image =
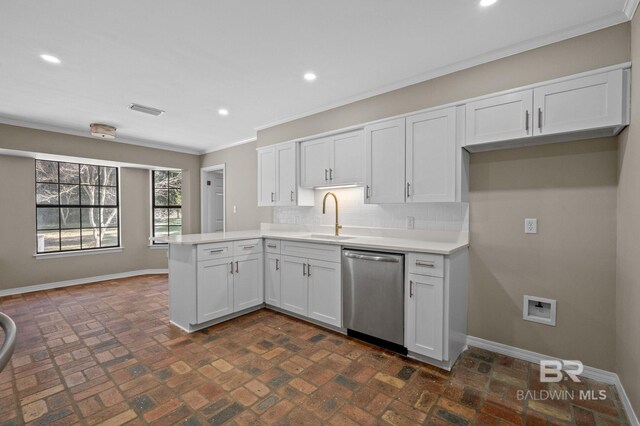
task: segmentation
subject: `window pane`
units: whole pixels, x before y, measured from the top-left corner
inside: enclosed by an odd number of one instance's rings
[[[155,209],[154,210],[154,223],[157,225],[161,225],[168,226],[168,210],[166,209],[161,208],[157,208]]]
[[[80,164],[80,180],[82,184],[95,185],[99,183],[99,166]]]
[[[100,247],[100,230],[97,228],[93,229],[82,229],[82,247],[83,249]]]
[[[59,167],[60,175],[60,183],[76,184],[80,183],[79,182],[79,165],[72,163],[60,163]]]
[[[177,235],[181,234],[181,226],[171,226],[170,225],[169,230],[170,235]]]
[[[79,185],[72,185],[60,184],[60,205],[77,205],[80,203],[79,198]]]
[[[77,250],[81,249],[81,233],[80,229],[67,229],[61,231],[61,250]]]
[[[101,247],[113,247],[118,245],[118,228],[106,228],[102,229],[103,235],[101,241]]]
[[[101,187],[100,190],[101,191],[100,196],[100,205],[104,205],[113,206],[117,205],[117,200],[116,187]]]
[[[154,236],[168,236],[168,234],[169,228],[165,225],[160,225],[156,224],[154,228]]]
[[[81,185],[81,197],[80,201],[81,205],[99,205],[99,187],[95,186]]]
[[[59,210],[56,206],[56,208],[37,208],[37,230],[58,229],[59,225]]]
[[[81,208],[81,216],[82,228],[91,228],[98,227],[100,222],[99,217],[99,208]]]
[[[155,188],[164,188],[168,187],[168,172],[166,171],[154,171],[154,184]]]
[[[66,228],[80,228],[80,208],[68,208],[64,207],[60,209],[60,218],[61,228],[65,229]]]
[[[100,184],[106,186],[116,186],[117,184],[116,175],[117,177],[117,169],[113,167],[100,167]]]
[[[181,188],[182,175],[180,171],[172,171],[168,172],[168,178],[169,182],[168,183],[169,187],[176,188]]]
[[[166,189],[156,189],[155,192],[155,205],[158,206],[164,206],[168,205],[168,190]]]
[[[182,220],[181,209],[169,209],[169,225],[175,226],[179,226],[182,224]]]
[[[59,231],[37,231],[37,252],[40,253],[46,252],[59,251]]]
[[[36,182],[58,182],[58,169],[57,162],[51,161],[36,160]]]
[[[170,189],[169,190],[169,205],[174,206],[181,206],[182,202],[181,201],[181,190],[176,188],[172,188]]]
[[[36,186],[36,204],[50,204],[54,205],[58,204],[58,184],[46,184],[37,183]]]
[[[101,223],[101,227],[118,227],[118,208],[101,208],[101,215],[102,218]]]

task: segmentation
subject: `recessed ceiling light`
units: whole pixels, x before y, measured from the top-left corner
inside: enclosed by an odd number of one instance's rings
[[[223,108],[218,110],[219,115],[223,116],[227,116],[229,113],[230,112],[226,109]]]
[[[480,3],[481,6],[486,7],[490,6],[496,3],[497,0],[481,0]]]
[[[304,79],[308,81],[314,81],[317,77],[315,73],[311,72],[308,72],[304,74]]]
[[[56,64],[60,64],[61,62],[62,61],[58,58],[54,56],[47,54],[41,54],[40,57],[43,60],[50,63]]]

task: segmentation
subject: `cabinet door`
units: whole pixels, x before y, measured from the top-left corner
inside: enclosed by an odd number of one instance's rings
[[[309,312],[308,316],[316,320],[338,327],[342,327],[342,307],[341,264],[310,259],[308,269]]]
[[[264,302],[263,293],[263,254],[255,254],[254,255],[238,256],[234,257],[234,264],[233,289],[234,311],[238,311],[252,307],[260,304]]]
[[[280,307],[281,305],[281,300],[280,296],[281,292],[281,282],[280,255],[278,254],[267,253],[265,256],[265,302],[269,305]]]
[[[198,262],[197,267],[197,317],[198,323],[201,323],[218,318],[233,312],[233,276],[231,270],[233,264],[231,258],[225,258]]]
[[[407,150],[406,161],[407,185],[407,202],[455,202],[456,145],[456,107],[441,110],[412,116],[406,118],[407,133],[406,146]]]
[[[374,204],[393,203],[404,203],[405,199],[405,119],[401,118],[371,125],[365,127],[365,161],[366,175],[365,202]]]
[[[303,316],[308,316],[308,282],[306,273],[307,267],[307,259],[287,256],[282,256],[281,273],[281,308]]]
[[[356,131],[334,136],[331,145],[330,143],[331,151],[330,156],[331,160],[329,174],[330,183],[334,185],[357,184],[364,184],[364,139],[362,131]]]
[[[408,302],[406,331],[406,346],[408,350],[417,353],[439,360],[443,359],[444,295],[443,291],[444,283],[443,278],[425,276],[410,274],[409,279]]]
[[[468,103],[466,107],[466,140],[465,145],[473,145],[504,140],[523,138],[533,134],[532,124],[533,100],[533,91],[528,89],[523,91],[503,95]]]
[[[274,147],[258,150],[258,206],[275,206],[276,190],[276,152]]]
[[[330,139],[326,138],[302,142],[301,145],[301,186],[305,188],[311,188],[329,185]]]
[[[296,206],[296,156],[295,143],[284,145],[276,147],[276,206]]]
[[[539,87],[534,90],[535,122],[534,131],[536,135],[571,132],[623,124],[623,70],[616,70],[610,72],[579,78]]]

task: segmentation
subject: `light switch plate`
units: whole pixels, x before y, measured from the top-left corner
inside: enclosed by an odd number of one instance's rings
[[[535,218],[525,218],[525,234],[537,234],[537,219]]]
[[[415,217],[411,216],[407,216],[406,219],[406,228],[410,230],[413,230],[415,227]]]

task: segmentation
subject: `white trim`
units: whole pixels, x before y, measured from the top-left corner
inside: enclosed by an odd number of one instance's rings
[[[110,274],[83,278],[71,280],[20,287],[2,290],[0,290],[0,297],[33,292],[38,291],[53,289],[85,284],[118,279],[136,276],[154,274],[167,274],[169,269],[144,269],[146,270],[141,270]]]
[[[111,248],[97,249],[79,250],[48,253],[34,253],[32,256],[38,260],[42,260],[56,258],[60,258],[90,255],[103,254],[107,254],[121,252],[125,249],[121,246]]]
[[[201,152],[201,155],[203,155],[223,150],[237,146],[257,141],[257,137],[255,136],[250,138],[238,141],[231,143],[218,147],[208,150]]]
[[[471,336],[467,336],[467,346],[471,346],[487,350],[518,359],[524,360],[529,362],[538,363],[542,360],[559,360],[559,358],[538,353],[483,339]],[[622,403],[625,411],[632,425],[640,425],[640,424],[618,375],[615,373],[587,366],[584,366],[582,376],[586,378],[592,379],[603,383],[615,385]]]
[[[223,172],[223,232],[226,232],[226,202],[227,188],[226,167],[226,163],[204,167],[200,168],[200,207],[201,225],[200,230],[204,233],[205,225],[205,221],[208,211],[208,205],[205,205],[204,199],[205,201],[206,175],[208,172],[220,170]]]
[[[148,247],[149,249],[154,250],[168,250],[168,244],[149,244]]]
[[[630,20],[632,20],[640,2],[640,0],[627,0],[624,6],[623,10],[625,14],[628,18]]]

